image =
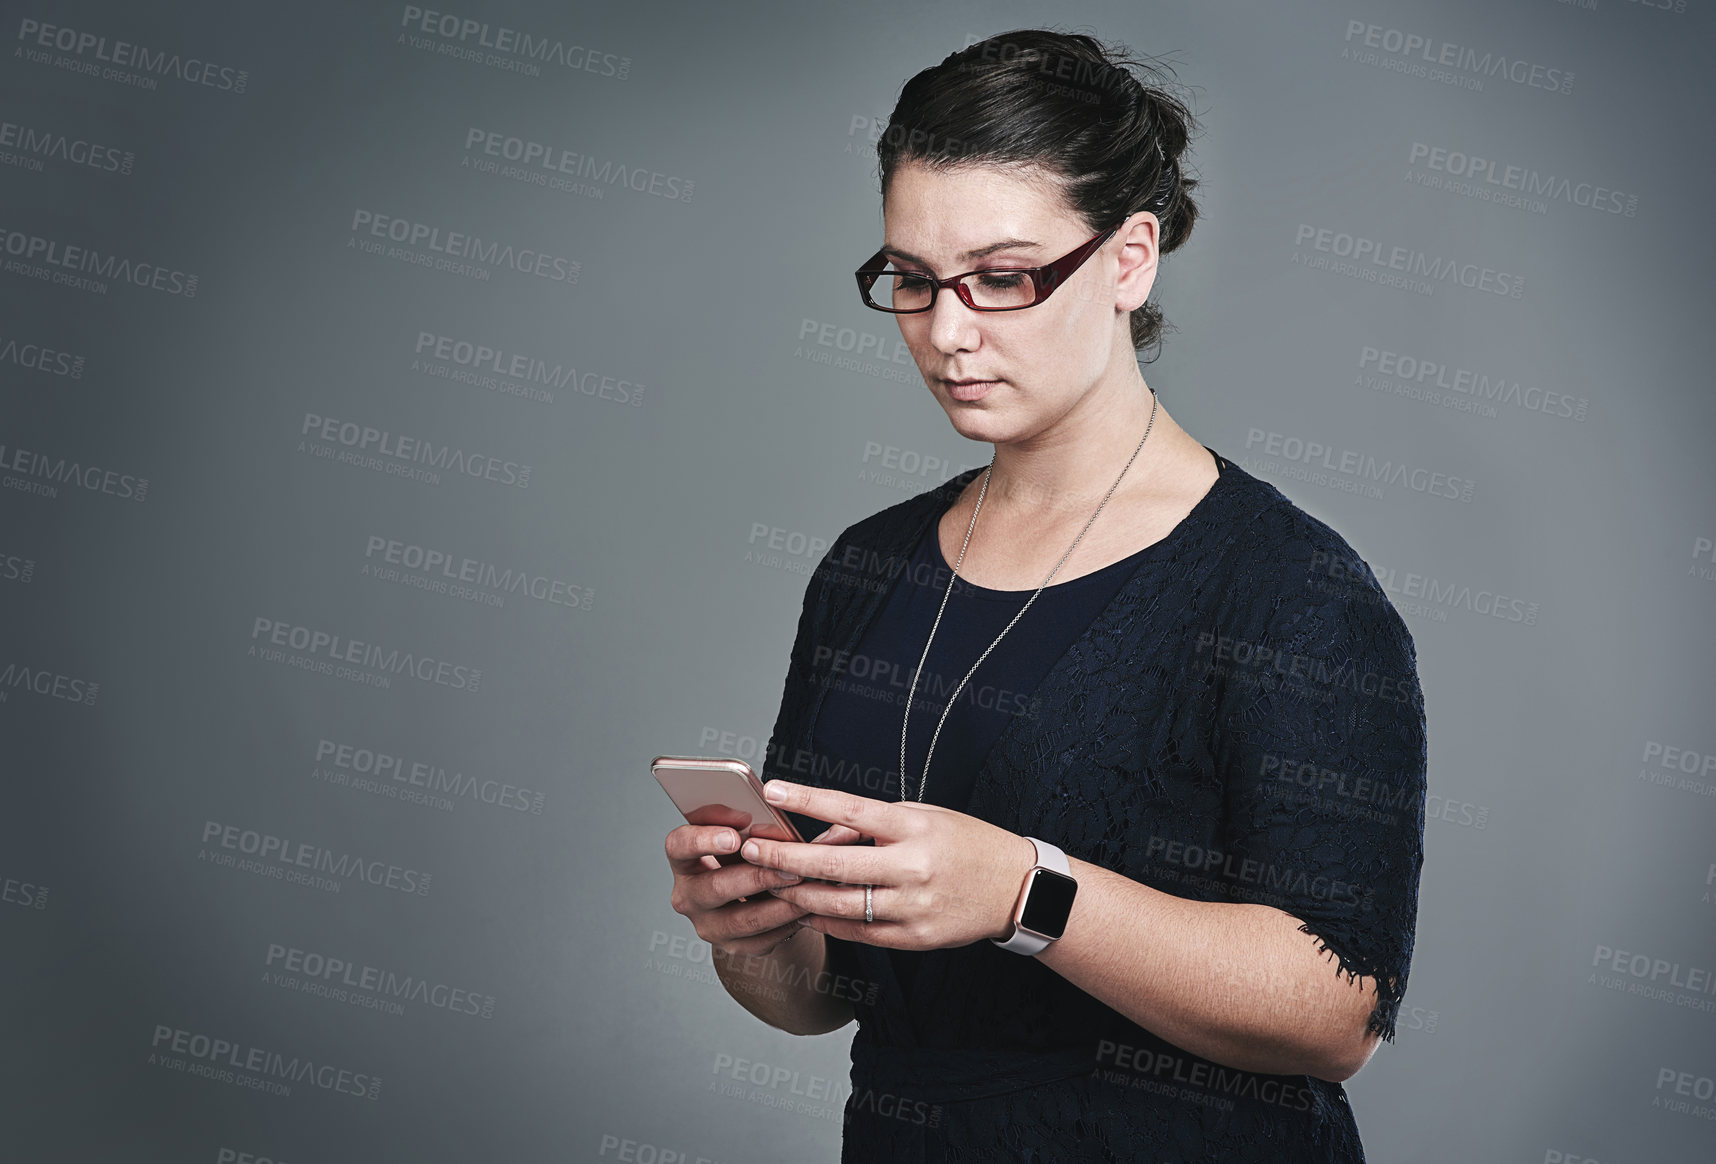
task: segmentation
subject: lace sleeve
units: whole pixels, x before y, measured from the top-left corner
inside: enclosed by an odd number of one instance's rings
[[[1256,616],[1238,622],[1246,637],[1217,635],[1209,646],[1220,685],[1217,726],[1219,763],[1225,780],[1224,863],[1238,899],[1272,905],[1296,917],[1349,978],[1372,978],[1378,997],[1366,1029],[1391,1041],[1412,955],[1423,847],[1426,786],[1426,724],[1412,636],[1366,564],[1332,532],[1312,520],[1262,572],[1273,592],[1258,594]]]

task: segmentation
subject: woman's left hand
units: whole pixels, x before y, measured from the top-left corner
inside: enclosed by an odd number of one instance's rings
[[[859,839],[874,839],[875,846],[813,844],[752,838],[742,847],[741,857],[755,864],[797,874],[805,880],[769,891],[810,911],[797,922],[836,938],[899,949],[922,950],[962,946],[985,938],[1004,939],[1012,933],[1012,915],[1025,875],[1035,862],[1035,848],[1028,839],[961,812],[915,802],[887,802],[775,779],[764,785],[767,798],[774,806],[851,829]],[[865,884],[872,885],[873,922],[864,922]]]

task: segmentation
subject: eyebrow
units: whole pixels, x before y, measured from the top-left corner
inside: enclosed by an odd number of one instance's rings
[[[962,262],[981,258],[1003,250],[1041,247],[1042,244],[1028,240],[1014,239],[1007,239],[965,252],[958,259]],[[926,266],[930,265],[927,261],[919,257],[892,247],[884,245],[883,252],[890,256]]]

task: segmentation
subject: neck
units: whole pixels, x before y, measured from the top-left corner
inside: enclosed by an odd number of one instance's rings
[[[1171,453],[1181,452],[1180,442],[1192,439],[1170,418],[1132,363],[1130,377],[1099,385],[1050,428],[1022,441],[996,444],[984,506],[1001,512],[1039,515],[1092,511],[1113,486],[1117,495],[1158,481]]]

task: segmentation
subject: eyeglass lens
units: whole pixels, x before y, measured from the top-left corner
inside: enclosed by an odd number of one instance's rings
[[[1023,272],[982,271],[963,276],[961,283],[979,308],[1015,308],[1029,305],[1035,300],[1035,288],[1029,275]],[[879,306],[900,311],[924,310],[931,302],[932,285],[929,279],[916,273],[898,271],[890,267],[877,276],[870,288],[869,297]]]

